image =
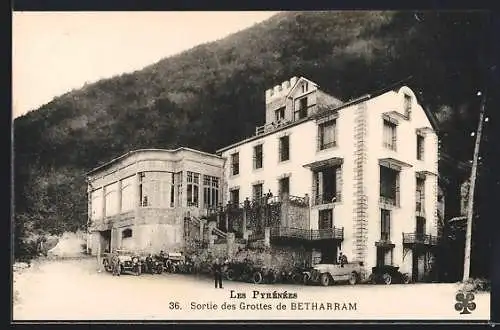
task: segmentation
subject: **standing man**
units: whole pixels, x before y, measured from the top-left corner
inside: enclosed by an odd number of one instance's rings
[[[348,263],[347,257],[341,252],[339,254],[339,262],[342,268],[343,266],[344,268],[344,265]]]
[[[118,254],[115,250],[115,252],[113,252],[112,261],[112,265],[113,273],[112,271],[113,276],[120,276],[121,270],[120,260],[118,256]]]
[[[219,258],[216,258],[213,265],[214,276],[215,284],[215,288],[223,288],[222,285],[222,266],[220,262]]]

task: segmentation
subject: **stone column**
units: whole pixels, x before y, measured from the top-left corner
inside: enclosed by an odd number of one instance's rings
[[[86,252],[88,255],[90,251],[91,241],[91,227],[93,226],[92,221],[93,220],[92,215],[92,192],[90,184],[88,184],[87,192],[88,196],[88,202],[87,223],[87,243]]]
[[[242,229],[243,239],[248,239],[247,224],[247,209],[245,206],[243,210],[242,221]]]
[[[225,226],[226,232],[229,232],[229,213],[228,209],[226,209],[225,216]]]
[[[290,206],[289,195],[288,193],[284,193],[281,197],[280,217],[280,225],[284,227],[288,227],[289,225],[289,210]]]
[[[201,240],[203,241],[204,239],[204,229],[206,220],[202,219],[200,219],[200,222],[199,227],[200,225],[199,231],[199,235]]]
[[[270,227],[265,227],[264,232],[264,243],[265,247],[270,247]]]
[[[324,172],[320,171],[318,173],[318,189],[316,199],[316,201],[319,201],[321,205],[323,202],[323,173]],[[316,202],[315,205],[317,204]]]
[[[135,195],[134,202],[134,209],[133,207],[134,213],[134,225],[136,225],[138,220],[139,216],[140,209],[142,205],[141,194],[141,180],[140,175],[141,175],[138,171],[135,176],[135,181],[133,186],[134,188],[134,197]]]
[[[208,238],[210,241],[210,237],[213,235],[213,231],[217,224],[213,221],[209,221],[207,225],[208,225]]]
[[[227,254],[228,256],[232,256],[234,254],[235,248],[235,234],[233,233],[228,233],[227,238]]]
[[[103,223],[106,218],[106,188],[104,185],[102,188],[102,215]]]
[[[121,214],[122,208],[122,182],[123,181],[119,180],[117,185],[117,189],[118,207],[118,214]]]
[[[221,222],[221,213],[220,209],[218,209],[216,215],[216,226],[219,226]]]

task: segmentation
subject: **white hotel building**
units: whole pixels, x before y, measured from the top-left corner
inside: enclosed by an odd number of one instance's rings
[[[345,103],[321,91],[317,85],[306,78],[294,78],[266,91],[266,121],[264,126],[257,128],[255,136],[218,150],[218,154],[225,160],[222,181],[222,195],[224,202],[244,203],[245,198],[255,199],[270,191],[275,195],[309,196],[309,217],[296,226],[308,230],[344,229],[341,239],[326,240],[311,252],[313,263],[316,255],[325,262],[336,260],[339,249],[351,260],[363,261],[367,268],[382,264],[399,265],[401,270],[413,274],[414,280],[422,280],[429,271],[433,261],[433,247],[437,244],[438,176],[438,143],[436,121],[419,103],[410,87],[398,85]]]

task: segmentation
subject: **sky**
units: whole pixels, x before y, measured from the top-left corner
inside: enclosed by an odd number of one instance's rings
[[[161,59],[181,52],[202,43],[214,41],[263,21],[277,13],[266,11],[253,12],[14,12],[12,26],[13,93],[12,98],[13,109],[12,116],[16,118],[49,102],[55,97],[72,90],[81,88],[85,83],[90,83],[119,74],[134,71],[154,63]]]

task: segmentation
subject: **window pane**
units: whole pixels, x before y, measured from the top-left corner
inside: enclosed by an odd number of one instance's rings
[[[118,183],[113,183],[113,184],[106,186],[106,194],[105,198],[106,210],[106,216],[110,216],[115,215],[119,213],[118,206]]]
[[[102,196],[102,188],[101,188],[94,190],[91,194],[91,207],[92,211],[91,218],[93,220],[102,218],[103,201]]]

